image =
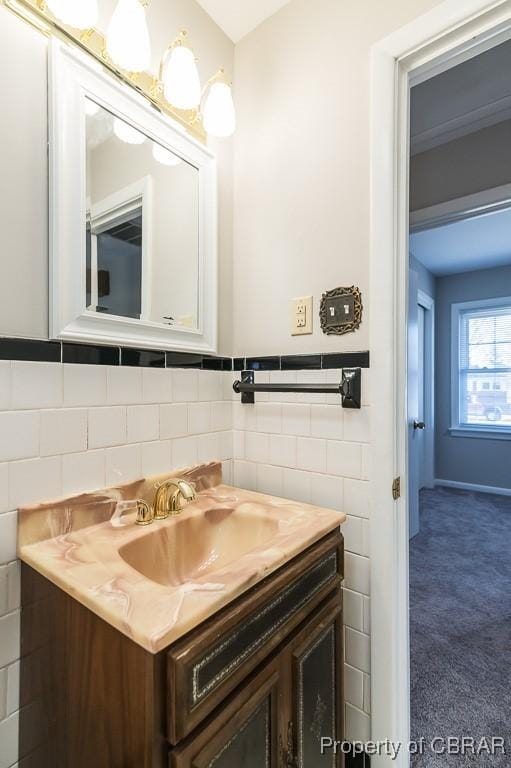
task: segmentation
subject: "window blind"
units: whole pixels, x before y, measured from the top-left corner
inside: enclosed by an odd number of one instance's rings
[[[511,430],[511,305],[499,307],[492,307],[465,310],[460,313],[459,374],[459,425],[491,425]]]

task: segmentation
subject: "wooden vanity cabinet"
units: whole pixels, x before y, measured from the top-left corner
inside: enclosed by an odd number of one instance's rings
[[[169,648],[157,654],[148,653],[27,566],[22,566],[22,639],[20,741],[20,768],[157,768],[341,768],[342,758],[331,751],[320,755],[320,736],[342,739],[342,687],[343,669],[341,581],[343,574],[343,539],[338,530],[318,542]]]

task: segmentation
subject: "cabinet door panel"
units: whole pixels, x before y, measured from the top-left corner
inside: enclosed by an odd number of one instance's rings
[[[224,705],[218,715],[184,744],[172,750],[170,757],[170,768],[247,768],[277,768],[278,730],[278,714],[281,696],[280,673],[280,661],[276,659]]]
[[[342,604],[340,595],[336,595],[311,622],[306,625],[296,638],[291,650],[292,660],[292,721],[294,725],[294,752],[296,768],[336,768],[340,763],[340,756],[336,756],[332,749],[321,755],[321,737],[329,737],[342,740],[342,675],[343,671],[342,628]]]
[[[232,766],[244,766],[248,768],[265,768],[270,766],[271,755],[270,736],[271,698],[267,697],[261,704],[259,708],[253,712],[237,733],[227,743],[222,745],[220,749],[208,763],[208,768],[232,768]]]

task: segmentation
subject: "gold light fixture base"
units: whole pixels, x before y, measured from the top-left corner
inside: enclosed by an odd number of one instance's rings
[[[49,37],[54,35],[67,42],[75,45],[89,54],[116,77],[129,85],[150,101],[154,107],[171,118],[184,128],[200,142],[205,143],[207,136],[199,117],[197,110],[180,110],[173,107],[165,100],[157,79],[149,72],[132,73],[122,70],[113,63],[106,53],[106,40],[104,35],[96,29],[84,30],[78,30],[62,23],[49,12],[43,0],[0,0],[0,4],[4,6],[42,33]]]

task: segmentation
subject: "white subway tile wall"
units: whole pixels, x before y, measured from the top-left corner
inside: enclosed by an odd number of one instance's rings
[[[106,486],[112,486],[119,485],[141,476],[141,448],[140,444],[118,446],[105,450],[106,464]]]
[[[107,368],[107,402],[113,404],[136,404],[142,402],[142,368],[113,366]]]
[[[144,403],[170,403],[172,400],[172,394],[171,379],[168,375],[168,371],[161,369],[144,368],[142,372],[142,390]]]
[[[0,367],[0,741],[1,745],[0,768],[10,768],[16,764],[19,690],[19,639],[20,571],[16,556],[17,506],[130,481],[142,475],[156,474],[193,463],[218,459],[222,460],[225,481],[249,489],[343,510],[349,515],[344,531],[346,542],[346,574],[344,594],[346,697],[346,737],[354,740],[368,737],[370,720],[369,531],[369,496],[368,489],[370,408],[365,397],[361,412],[342,411],[337,398],[327,395],[278,394],[256,395],[256,404],[243,406],[232,390],[232,381],[239,373],[174,369],[170,370],[64,364],[0,362]],[[257,381],[293,381],[339,380],[339,371],[274,371],[257,374]]]
[[[40,456],[53,456],[61,454],[75,453],[87,450],[87,423],[88,415],[86,409],[62,409],[42,411],[40,418]]]
[[[160,435],[159,414],[159,407],[156,405],[141,405],[128,407],[127,412],[127,439],[128,443],[140,443],[158,440]]]
[[[107,388],[107,371],[105,366],[100,366],[76,364],[65,364],[63,372],[64,407],[81,407],[106,404],[107,400],[106,396]]]
[[[369,481],[370,408],[367,382],[369,371],[364,370],[362,376],[362,409],[349,411],[340,407],[339,397],[334,395],[291,393],[272,393],[264,397],[256,393],[254,405],[242,405],[236,395],[233,406],[233,465],[235,485],[300,501],[342,510],[348,515],[343,530],[346,552],[344,585],[346,738],[350,740],[364,740],[369,737],[370,727],[369,544]],[[256,382],[340,382],[342,371],[314,371],[272,371],[268,373],[256,373]]]

